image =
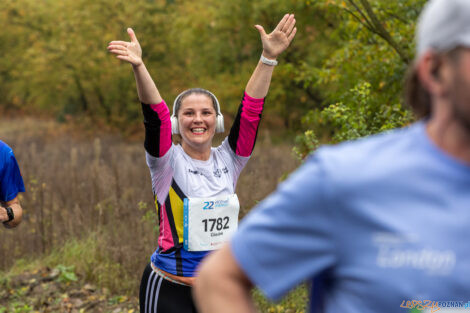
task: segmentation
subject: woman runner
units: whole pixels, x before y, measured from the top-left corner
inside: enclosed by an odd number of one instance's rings
[[[224,131],[223,119],[217,98],[205,89],[195,88],[184,91],[174,101],[172,116],[142,60],[142,50],[134,32],[129,27],[130,42],[114,41],[109,43],[108,50],[118,58],[132,65],[144,117],[146,157],[150,172],[160,228],[157,248],[144,271],[140,289],[140,303],[141,313],[169,313],[196,312],[191,293],[197,266],[210,250],[217,249],[236,230],[239,206],[235,191],[237,179],[253,151],[264,102],[268,91],[276,59],[290,44],[296,33],[294,14],[286,14],[270,34],[266,34],[262,26],[256,25],[261,37],[263,53],[247,85],[236,117],[229,134],[219,147],[212,148],[212,140],[215,133]],[[171,134],[181,134],[181,145],[172,144]]]

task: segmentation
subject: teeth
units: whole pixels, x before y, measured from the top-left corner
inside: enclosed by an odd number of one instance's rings
[[[205,129],[203,128],[196,128],[192,129],[192,132],[195,133],[201,133],[205,131]]]

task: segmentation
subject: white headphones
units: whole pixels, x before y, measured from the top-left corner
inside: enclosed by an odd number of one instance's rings
[[[217,97],[209,91],[205,89],[201,88],[193,88],[184,91],[178,95],[174,101],[173,108],[173,112],[171,118],[172,134],[179,134],[179,128],[177,116],[175,115],[178,110],[181,103],[180,98],[189,93],[202,94],[206,94],[211,96],[211,100],[215,100],[216,108],[216,127],[215,131],[218,133],[224,132],[224,121],[223,116],[220,110],[220,106]]]

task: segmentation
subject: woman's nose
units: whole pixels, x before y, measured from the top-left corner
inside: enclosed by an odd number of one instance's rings
[[[196,113],[194,117],[194,121],[197,122],[202,122],[203,118],[202,120],[202,114]]]

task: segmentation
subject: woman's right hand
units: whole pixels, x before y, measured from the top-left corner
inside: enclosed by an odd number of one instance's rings
[[[131,28],[128,28],[127,31],[130,37],[131,42],[121,41],[114,41],[110,42],[107,48],[109,52],[115,54],[117,58],[126,61],[130,63],[135,67],[139,66],[143,63],[141,58],[142,54],[142,50],[134,32]]]

